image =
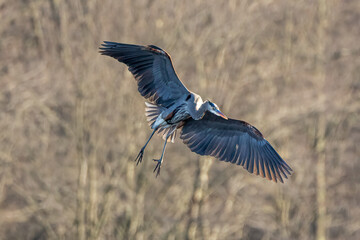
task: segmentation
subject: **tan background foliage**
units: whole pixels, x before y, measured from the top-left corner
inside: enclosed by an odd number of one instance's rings
[[[265,0],[198,1],[126,0],[122,1],[76,0],[0,0],[0,239],[286,239],[360,239],[360,177],[359,173],[360,111],[360,2],[356,0],[279,1]],[[133,161],[150,132],[144,113],[144,101],[138,93],[133,79],[125,67],[114,60],[98,54],[98,47],[103,40],[140,44],[155,44],[170,53],[179,76],[188,88],[217,103],[226,115],[253,123],[296,171],[285,184],[276,184],[249,174],[240,167],[196,155],[178,140],[168,146],[161,175],[157,179],[152,172],[154,164],[151,160],[161,154],[162,138],[156,137],[151,141],[142,164],[136,167]]]

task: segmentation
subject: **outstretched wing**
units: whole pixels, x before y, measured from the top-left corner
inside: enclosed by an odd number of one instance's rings
[[[189,94],[189,92],[177,76],[173,67],[170,56],[163,50],[153,45],[145,46],[126,44],[105,41],[100,48],[100,54],[110,56],[127,65],[129,70],[134,76],[137,81],[138,86],[138,90],[143,97],[156,104],[165,107],[172,105],[178,98]]]
[[[180,137],[187,146],[194,152],[201,155],[208,155],[213,156],[222,161],[230,162],[234,164],[242,165],[247,170],[251,173],[265,177],[270,180],[283,182],[282,176],[286,178],[292,170],[262,135],[258,129],[243,121],[232,119],[226,120],[217,116],[207,112],[201,120],[197,120],[189,119],[185,124],[182,129]]]

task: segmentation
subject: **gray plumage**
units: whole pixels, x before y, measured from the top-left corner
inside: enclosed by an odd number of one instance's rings
[[[145,111],[149,124],[153,131],[146,143],[140,151],[136,159],[137,164],[141,162],[146,147],[155,132],[162,135],[165,141],[160,159],[154,159],[157,163],[155,170],[159,175],[167,142],[175,140],[177,128],[181,130],[180,137],[190,150],[201,155],[209,155],[217,158],[222,161],[230,162],[242,166],[251,173],[265,177],[270,180],[283,182],[283,179],[290,175],[292,170],[257,129],[251,125],[243,121],[227,118],[214,103],[207,101],[203,102],[200,96],[188,90],[179,79],[175,72],[169,55],[163,50],[153,45],[143,46],[110,42],[105,41],[100,48],[100,54],[110,56],[127,65],[129,70],[135,76],[140,94],[148,100]]]

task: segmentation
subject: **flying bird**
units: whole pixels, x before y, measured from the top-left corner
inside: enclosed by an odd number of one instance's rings
[[[270,180],[283,182],[283,177],[290,175],[292,170],[263,136],[261,132],[253,126],[244,121],[228,118],[222,113],[217,105],[209,100],[203,101],[199,95],[187,89],[178,77],[174,69],[170,55],[159,47],[152,45],[144,46],[104,41],[100,48],[100,53],[114,58],[127,65],[128,69],[133,75],[137,83],[139,93],[147,100],[146,104],[145,113],[152,132],[145,144],[141,149],[135,160],[138,164],[142,161],[145,149],[155,132],[161,135],[165,141],[160,159],[153,159],[157,163],[154,170],[157,177],[160,173],[161,165],[163,161],[167,142],[174,142],[178,129],[180,133],[180,139],[194,152],[200,155],[209,155],[223,161],[243,166],[248,172],[265,177]]]

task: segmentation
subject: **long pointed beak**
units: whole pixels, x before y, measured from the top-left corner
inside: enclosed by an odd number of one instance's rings
[[[228,117],[223,114],[220,110],[216,110],[217,115],[227,120],[228,120]]]

